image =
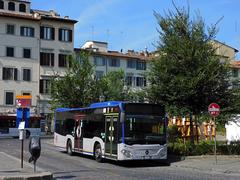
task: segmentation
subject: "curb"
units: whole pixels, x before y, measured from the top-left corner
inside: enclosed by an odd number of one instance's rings
[[[53,177],[52,173],[48,172],[44,172],[40,173],[31,174],[19,175],[14,175],[12,176],[8,175],[4,176],[0,176],[0,180],[34,180],[32,179],[37,180],[51,180]]]
[[[45,170],[38,167],[38,171],[41,171],[36,173],[32,172],[25,172],[20,170],[18,173],[10,174],[3,174],[5,173],[0,174],[0,180],[49,180],[53,179],[53,174],[50,172]],[[13,159],[17,162],[21,162],[19,161],[21,160],[13,156],[7,154],[3,152],[0,152],[1,153],[9,158]],[[33,165],[28,163],[25,161],[23,161],[25,167],[26,166],[31,167],[33,170]]]

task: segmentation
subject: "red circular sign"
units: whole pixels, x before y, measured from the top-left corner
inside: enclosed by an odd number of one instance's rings
[[[208,111],[211,116],[216,117],[220,114],[220,106],[219,105],[215,103],[211,103],[208,107]]]

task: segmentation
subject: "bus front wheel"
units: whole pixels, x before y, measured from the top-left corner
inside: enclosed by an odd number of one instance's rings
[[[68,140],[67,145],[67,152],[71,157],[73,154],[72,149],[72,145],[71,140]]]
[[[101,146],[102,145],[99,144],[95,145],[94,152],[94,156],[96,161],[98,162],[102,162],[103,161],[102,156],[102,151]]]

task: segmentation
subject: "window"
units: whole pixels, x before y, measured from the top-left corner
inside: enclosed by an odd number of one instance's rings
[[[101,79],[103,77],[104,73],[103,71],[96,71],[96,79]]]
[[[23,58],[31,58],[31,49],[23,49]]]
[[[22,27],[24,26],[20,27],[20,35],[23,36],[30,37],[34,37],[34,28],[30,27]]]
[[[109,58],[109,66],[114,67],[119,67],[120,65],[120,60],[115,58],[111,58],[110,60]]]
[[[12,47],[6,47],[6,56],[9,57],[14,57],[14,48]]]
[[[146,79],[143,77],[136,77],[136,86],[141,87],[146,86]]]
[[[31,69],[23,69],[23,81],[31,81]]]
[[[55,38],[55,29],[54,28],[41,26],[40,31],[40,37],[41,39],[50,40],[54,40]]]
[[[133,82],[133,77],[131,76],[126,76],[126,81],[125,79],[126,83],[127,86],[132,86]]]
[[[15,3],[11,2],[9,2],[8,5],[8,10],[13,11],[15,11]]]
[[[67,55],[63,54],[59,54],[59,62],[58,60],[59,64],[59,67],[67,67]]]
[[[27,96],[31,96],[31,93],[29,92],[23,92],[22,95]]]
[[[137,70],[146,70],[146,62],[141,61],[137,61]]]
[[[232,76],[234,77],[238,77],[238,69],[233,69],[232,72]]]
[[[54,66],[54,54],[52,53],[47,53],[41,52],[40,55],[40,65],[45,66]]]
[[[1,0],[0,1],[0,9],[4,9],[4,2]]]
[[[105,66],[106,64],[105,58],[103,57],[94,57],[94,64],[97,66]]]
[[[12,92],[5,92],[5,104],[8,105],[14,105],[14,93]]]
[[[26,12],[26,5],[24,4],[20,4],[19,7],[19,11],[22,12]]]
[[[18,72],[17,68],[3,68],[2,74],[3,73],[2,77],[4,77],[1,79],[6,80],[16,80],[17,82],[18,78]]]
[[[59,41],[72,42],[72,30],[64,29],[59,29]]]
[[[50,85],[51,81],[47,79],[41,79],[40,82],[40,89],[39,90],[41,94],[50,94]]]
[[[14,35],[15,33],[15,26],[13,25],[7,24],[6,31],[7,35],[8,34]]]
[[[129,59],[127,62],[127,68],[136,68],[136,60],[134,59]]]

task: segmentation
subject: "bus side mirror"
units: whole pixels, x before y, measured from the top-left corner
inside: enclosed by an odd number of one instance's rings
[[[123,112],[121,112],[120,115],[120,122],[124,122],[125,117],[125,113]]]

